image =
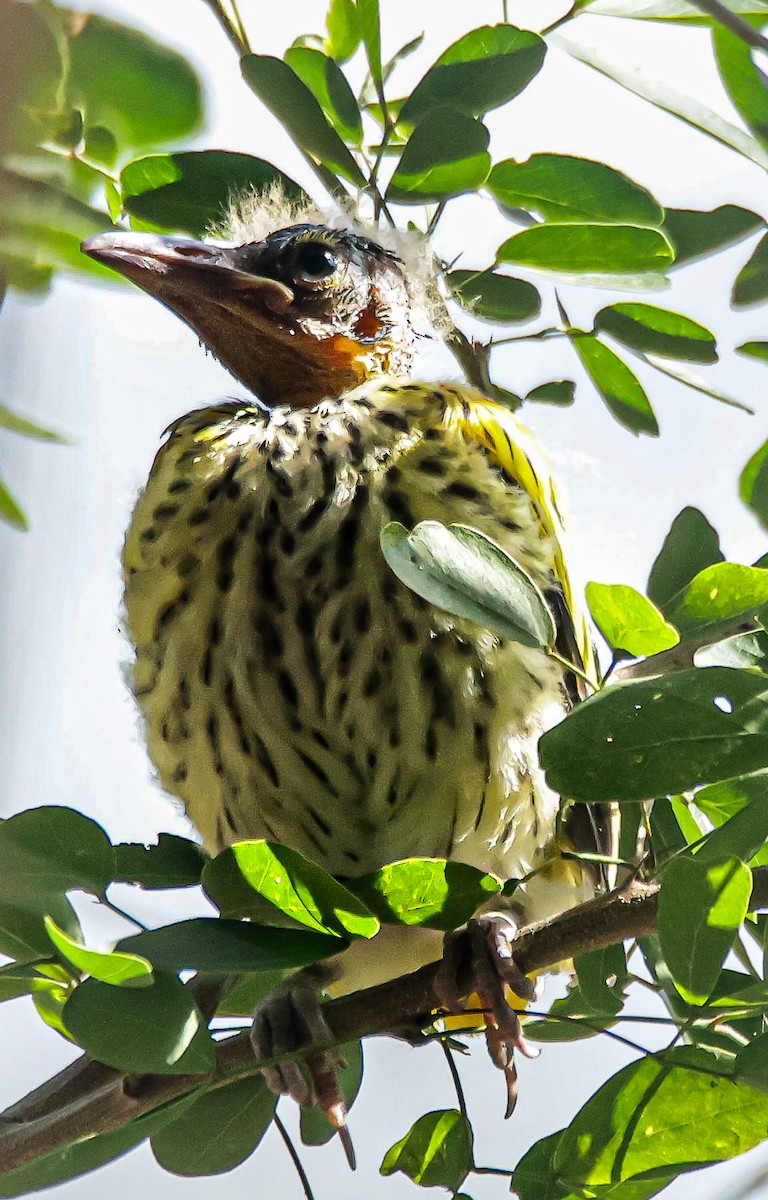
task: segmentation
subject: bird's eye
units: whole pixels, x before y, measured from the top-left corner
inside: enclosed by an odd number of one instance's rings
[[[339,266],[338,258],[329,247],[318,242],[306,242],[298,247],[294,260],[294,268],[297,281],[311,284],[321,282],[327,279],[335,273]]]

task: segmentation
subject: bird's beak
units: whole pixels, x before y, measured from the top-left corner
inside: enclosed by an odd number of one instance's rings
[[[163,303],[194,329],[200,338],[233,374],[268,403],[278,402],[283,398],[275,387],[270,359],[275,343],[293,338],[291,311],[295,293],[282,282],[239,269],[236,248],[177,236],[123,232],[98,234],[81,243],[83,252],[98,262],[107,265]]]

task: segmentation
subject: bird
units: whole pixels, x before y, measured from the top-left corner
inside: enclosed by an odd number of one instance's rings
[[[267,838],[295,849],[338,878],[348,879],[416,855],[455,860],[522,883],[505,913],[482,914],[445,944],[434,931],[394,927],[345,951],[324,978],[299,972],[255,1018],[256,1050],[271,1056],[296,1048],[282,1039],[289,1024],[317,1033],[319,994],[343,994],[440,958],[446,1008],[456,1010],[474,989],[487,1003],[486,1035],[494,1060],[507,1074],[509,1112],[516,1096],[513,1050],[526,1047],[503,983],[529,999],[532,985],[515,970],[509,950],[518,922],[538,919],[586,900],[595,892],[594,876],[563,852],[579,840],[537,762],[537,739],[570,711],[596,667],[584,600],[571,578],[560,485],[536,438],[507,407],[460,381],[421,382],[411,374],[420,340],[442,311],[430,249],[416,235],[377,230],[347,214],[327,215],[273,195],[243,197],[232,206],[225,234],[205,239],[123,231],[94,235],[83,244],[84,253],[119,272],[182,319],[249,394],[188,412],[170,426],[133,513],[123,551],[126,628],[135,653],[130,681],[144,720],[148,749],[163,788],[179,798],[208,851],[215,854],[240,839]],[[425,520],[467,524],[498,543],[540,586],[557,621],[559,651],[575,669],[436,607],[399,582],[380,551],[380,532],[392,520],[410,529]],[[347,1120],[330,1053],[314,1057],[310,1081],[290,1057],[266,1072],[269,1085],[307,1104],[319,1099],[337,1130]],[[606,822],[590,813],[586,841],[599,843]],[[279,1004],[295,1005],[291,1021],[279,1018]],[[467,975],[466,955],[483,961]]]

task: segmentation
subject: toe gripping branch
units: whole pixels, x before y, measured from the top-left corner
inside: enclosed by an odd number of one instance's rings
[[[302,1108],[317,1104],[338,1134],[350,1168],[355,1169],[356,1157],[347,1125],[347,1108],[338,1083],[338,1068],[345,1066],[334,1044],[334,1038],[322,1012],[319,989],[316,983],[308,981],[299,974],[284,987],[274,992],[255,1010],[250,1037],[256,1056],[260,1059],[278,1059],[273,1065],[263,1068],[263,1074],[270,1089],[278,1095],[289,1094]],[[313,1051],[296,1057],[310,1045]]]
[[[446,936],[443,957],[435,979],[435,993],[443,1006],[451,1013],[466,1012],[468,999],[477,994],[484,1013],[486,1043],[492,1061],[505,1075],[507,1094],[505,1117],[511,1116],[517,1101],[517,1073],[514,1060],[515,1050],[532,1059],[540,1053],[524,1039],[519,1015],[510,1004],[509,991],[526,1003],[536,998],[536,985],[517,967],[511,948],[519,930],[515,922],[507,913],[491,912],[471,919],[464,928]]]

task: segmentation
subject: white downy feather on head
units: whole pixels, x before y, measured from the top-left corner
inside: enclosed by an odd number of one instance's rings
[[[394,254],[401,261],[411,300],[411,315],[415,331],[423,336],[443,333],[448,320],[432,250],[428,239],[419,232],[377,225],[363,218],[350,203],[349,209],[321,209],[308,199],[303,202],[288,197],[280,184],[276,183],[264,191],[249,190],[232,199],[227,215],[221,223],[211,227],[210,237],[236,245],[260,241],[273,232],[301,223],[319,224],[338,229],[346,229],[375,242]]]

